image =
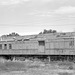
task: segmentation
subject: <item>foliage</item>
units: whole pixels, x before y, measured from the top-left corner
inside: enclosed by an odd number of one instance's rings
[[[48,30],[44,29],[44,31],[39,33],[39,34],[43,34],[52,33],[56,33],[58,31],[50,29]]]
[[[13,32],[7,35],[2,35],[2,37],[14,36],[21,36],[17,33]]]

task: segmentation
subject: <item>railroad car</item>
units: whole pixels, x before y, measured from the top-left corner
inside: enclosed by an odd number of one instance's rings
[[[48,61],[60,60],[64,61],[65,60],[74,61],[75,59],[75,36],[74,38],[75,34],[74,32],[70,33],[58,33],[42,34],[36,35],[32,37],[31,36],[29,37],[28,35],[28,38],[23,37],[19,36],[21,37],[18,39],[14,38],[16,39],[10,40],[1,40],[0,43],[0,55],[1,57],[5,57],[12,60],[15,56],[16,59],[18,59],[18,57],[24,60],[26,59],[24,58],[38,58],[42,59],[40,58],[44,59],[46,58],[50,60]]]

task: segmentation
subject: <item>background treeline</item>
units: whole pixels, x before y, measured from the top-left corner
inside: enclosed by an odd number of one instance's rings
[[[13,32],[11,33],[6,35],[2,35],[2,37],[14,36],[21,36],[17,33]]]
[[[43,32],[38,33],[40,34],[44,34],[53,33],[57,33],[57,31],[55,30],[50,29],[48,30],[44,29]],[[13,32],[11,33],[6,35],[2,35],[2,37],[14,36],[21,36],[17,33]]]
[[[43,32],[38,33],[40,34],[44,34],[53,33],[57,33],[57,31],[55,30],[50,29],[48,30],[44,29]]]

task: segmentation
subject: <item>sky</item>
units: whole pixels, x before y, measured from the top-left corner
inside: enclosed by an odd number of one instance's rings
[[[46,30],[50,29],[57,30],[59,32],[70,32],[75,31],[75,0],[0,0],[0,36],[6,34],[8,34],[14,32],[19,33],[21,35],[26,35],[37,34],[45,29],[48,29]]]

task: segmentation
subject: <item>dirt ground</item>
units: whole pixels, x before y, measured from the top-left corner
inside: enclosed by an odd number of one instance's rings
[[[0,75],[75,75],[75,64],[71,62],[50,62],[50,63],[38,61],[33,61],[35,62],[31,61],[22,61],[24,62],[20,61],[2,61],[4,60],[0,61]]]

